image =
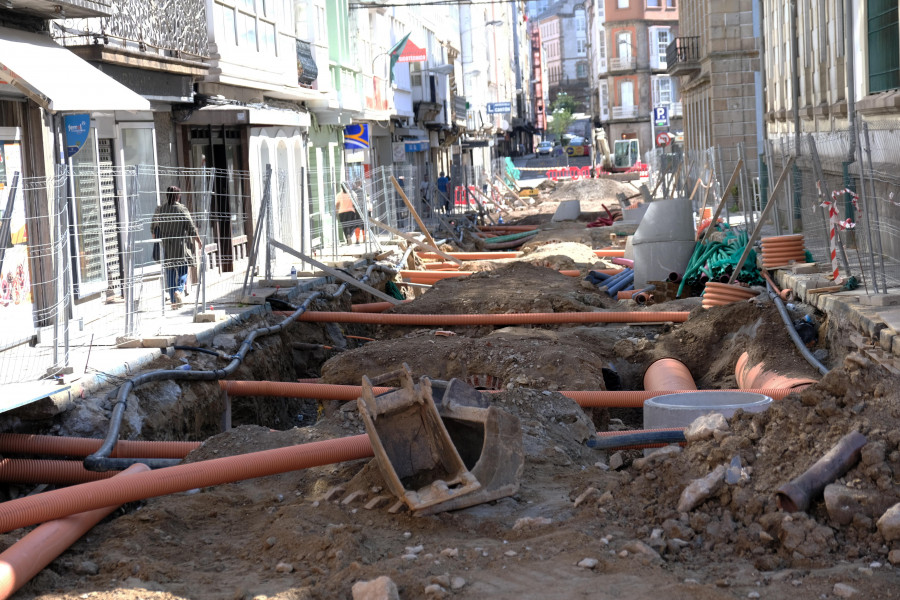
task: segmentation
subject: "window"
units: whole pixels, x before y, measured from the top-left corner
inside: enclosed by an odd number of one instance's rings
[[[597,14],[601,21],[605,19],[605,0],[600,0],[596,2],[597,8]]]
[[[609,109],[608,86],[608,82],[604,80],[600,82],[599,89],[599,100],[601,119],[605,120],[609,120]]]
[[[259,25],[259,50],[260,52],[272,55],[276,54],[275,49],[275,39],[276,41],[275,27],[274,23],[269,23],[262,20]]]
[[[576,77],[580,79],[587,78],[588,74],[587,64],[583,62],[579,62],[576,66]]]
[[[676,0],[666,0],[666,6],[669,8],[675,8],[676,6]]]
[[[575,14],[576,32],[586,32],[586,23],[585,14],[583,9],[576,9]]]
[[[244,13],[240,13],[238,21],[240,34],[239,35],[239,45],[244,46],[245,49],[257,49],[256,22],[256,17]]]
[[[629,0],[617,0],[617,5],[618,9],[629,8]]]
[[[900,31],[898,31],[898,4],[896,0],[868,0],[868,63],[869,93],[875,93],[900,87]]]
[[[631,38],[631,32],[620,32],[616,34],[618,57],[624,59],[630,59],[632,55]]]
[[[647,7],[650,8],[660,8],[661,6],[661,0],[647,0]]]
[[[214,6],[214,16],[217,22],[219,32],[221,33],[221,40],[216,40],[224,46],[233,46],[237,44],[235,17],[235,10],[231,7],[216,3]]]
[[[620,106],[625,107],[634,107],[634,81],[627,80],[620,83]]]
[[[587,40],[585,39],[578,39],[576,40],[577,48],[577,53],[582,54],[586,53],[587,45]]]
[[[605,30],[601,29],[597,38],[598,44],[598,56],[601,61],[605,61],[607,57],[606,52],[606,43]]]
[[[667,66],[667,48],[671,40],[671,33],[669,27],[649,27],[650,49],[650,67],[656,69],[665,69]]]
[[[652,82],[652,100],[654,106],[670,105],[673,100],[673,89],[671,77],[655,77]]]

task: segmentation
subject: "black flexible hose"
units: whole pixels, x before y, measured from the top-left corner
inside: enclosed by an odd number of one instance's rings
[[[681,443],[686,441],[683,431],[676,430],[672,431],[638,432],[607,437],[602,437],[589,439],[585,444],[589,447],[604,450],[608,450],[641,445],[664,443]]]
[[[190,346],[182,346],[177,345],[173,346],[174,350],[190,351],[202,353],[218,357],[232,359],[234,355],[228,355],[218,351],[205,348]]]
[[[803,342],[794,327],[790,317],[780,297],[774,291],[768,281],[766,285],[769,294],[775,304],[791,338],[800,352],[810,365],[817,369],[822,375],[826,375],[829,371],[809,350]]]
[[[139,375],[120,385],[110,419],[109,429],[102,445],[98,450],[84,459],[83,464],[87,470],[100,472],[114,470],[123,470],[138,462],[146,464],[152,468],[166,467],[181,462],[176,459],[122,458],[111,458],[110,456],[118,440],[122,421],[126,410],[128,397],[134,388],[148,383],[165,380],[198,381],[219,381],[235,372],[251,349],[253,343],[257,337],[273,334],[279,332],[305,312],[313,300],[323,295],[322,291],[315,291],[298,307],[295,312],[276,325],[256,329],[250,332],[237,351],[231,358],[231,362],[224,368],[204,371],[186,371],[178,369],[157,370]],[[396,273],[397,269],[377,264],[370,265],[360,282],[366,282],[373,270],[389,273]],[[330,297],[337,298],[347,289],[348,283],[343,283]]]

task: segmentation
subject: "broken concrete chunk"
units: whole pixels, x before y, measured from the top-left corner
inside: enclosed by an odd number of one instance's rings
[[[695,480],[688,485],[682,493],[677,508],[677,512],[689,512],[701,504],[707,499],[717,492],[724,482],[725,468],[723,465],[719,465],[705,477]]]
[[[519,530],[525,528],[549,525],[553,522],[551,519],[544,517],[524,517],[517,520],[513,526],[513,530]]]
[[[577,220],[581,212],[579,200],[563,200],[559,205],[555,213],[551,219],[552,222],[567,221]]]
[[[878,531],[887,542],[891,542],[900,538],[900,502],[890,508],[878,519],[877,524]]]
[[[842,598],[850,598],[856,595],[858,591],[850,585],[842,583],[836,583],[833,588],[833,592],[835,596]]]
[[[594,569],[598,564],[598,560],[594,558],[585,558],[577,563],[577,566],[586,569]]]
[[[610,469],[617,470],[624,465],[624,457],[621,452],[616,452],[611,458],[610,456],[609,465]]]
[[[889,507],[896,502],[896,498],[892,496],[886,496],[883,492],[871,490],[854,489],[840,484],[829,484],[824,491],[824,497],[827,511],[831,520],[838,525],[847,525],[851,523],[856,515],[862,515],[871,518],[884,514]]]
[[[634,460],[632,466],[639,470],[644,470],[648,468],[652,468],[658,465],[673,456],[680,454],[682,451],[681,447],[676,445],[669,445],[659,449],[655,449],[653,453],[648,456]]]
[[[596,498],[600,496],[600,493],[598,489],[593,487],[589,487],[577,497],[574,502],[574,507],[576,508],[586,501],[592,498]]]
[[[660,555],[652,548],[647,544],[638,540],[632,540],[623,546],[624,550],[630,553],[647,557],[655,561],[661,560]]]
[[[353,584],[352,589],[352,596],[353,600],[399,600],[399,593],[396,585],[388,576],[381,576],[374,580],[366,581],[359,581]]]
[[[691,424],[685,431],[685,438],[689,443],[709,439],[713,437],[717,431],[722,432],[726,432],[730,430],[726,419],[721,413],[712,413],[701,416],[694,420]]]

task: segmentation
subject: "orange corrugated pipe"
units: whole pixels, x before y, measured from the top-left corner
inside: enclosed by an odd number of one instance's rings
[[[450,252],[445,254],[460,260],[477,260],[506,259],[521,257],[522,252]],[[421,258],[428,259],[442,260],[446,258],[436,253],[425,252],[416,254]]]
[[[383,312],[397,305],[393,303],[385,301],[383,302],[362,303],[351,305],[351,312],[374,313]],[[411,300],[404,300],[400,303],[406,303],[411,302]]]
[[[93,472],[85,469],[81,461],[65,460],[17,459],[4,458],[0,460],[0,482],[5,483],[28,484],[45,484],[68,485],[109,478],[117,472]]]
[[[594,254],[598,257],[607,258],[616,258],[614,257],[624,258],[625,253],[625,249],[618,249],[606,248],[602,249],[594,250]]]
[[[663,358],[653,362],[645,371],[643,379],[644,390],[653,391],[684,390],[697,390],[694,380],[688,368],[679,360],[672,358]]]
[[[7,501],[0,504],[0,531],[5,532],[74,514],[148,498],[248,479],[374,456],[368,436],[366,434],[341,438],[169,467],[161,469],[82,484]]]
[[[0,556],[0,599],[7,599],[61,554],[90,529],[118,508],[121,502],[116,502],[109,505],[78,514],[73,514],[42,524],[6,550]],[[118,475],[115,479],[124,479],[149,470],[145,464],[134,464]]]
[[[270,396],[342,401],[353,401],[361,396],[362,386],[330,384],[302,384],[290,382],[219,380],[219,385],[222,390],[233,396]],[[633,391],[562,391],[561,394],[572,399],[582,407],[641,407],[646,400],[660,395],[674,393],[686,393],[697,391],[695,385],[693,389],[677,390]],[[764,389],[751,391],[769,396],[777,400],[787,395],[791,390]],[[374,394],[385,393],[395,388],[383,387],[375,387]]]
[[[542,324],[581,323],[679,322],[686,322],[690,312],[617,311],[588,312],[532,313],[490,314],[412,314],[306,311],[299,316],[297,320],[311,322],[353,323],[426,326],[432,325],[453,326]],[[275,315],[289,316],[295,313],[287,311],[274,311]]]
[[[779,288],[771,278],[768,273],[764,268],[761,273],[765,279],[780,298],[786,302],[792,298],[793,294],[793,290],[790,288],[786,288],[783,290],[779,289]]]
[[[452,262],[439,262],[435,263],[425,263],[423,266],[426,271],[449,270],[459,270],[459,264]]]
[[[704,308],[725,305],[749,299],[758,295],[758,292],[742,286],[720,283],[710,281],[706,283],[701,303]]]
[[[736,364],[735,375],[738,385],[741,389],[762,386],[784,389],[790,391],[799,391],[817,382],[815,379],[805,378],[798,378],[782,375],[774,371],[767,370],[762,362],[754,366],[749,365],[749,354],[745,351],[739,358]]]
[[[617,292],[617,300],[626,300],[631,299],[637,293],[641,290],[627,290],[625,291],[621,291]]]
[[[84,457],[96,452],[104,441],[99,439],[5,433],[0,436],[0,455],[19,453]],[[118,441],[114,447],[110,456],[114,458],[183,458],[191,451],[200,446],[201,442],[149,441]]]

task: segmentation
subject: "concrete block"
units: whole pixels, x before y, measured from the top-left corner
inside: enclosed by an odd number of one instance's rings
[[[880,331],[879,338],[879,345],[884,351],[889,352],[892,350],[893,339],[897,336],[897,333],[891,329],[886,327]]]
[[[176,336],[174,345],[181,346],[191,346],[195,347],[199,345],[199,342],[197,336],[193,334],[182,335]]]
[[[143,338],[141,346],[145,348],[165,348],[174,345],[175,341],[175,336],[157,336],[155,337],[149,337]]]
[[[124,336],[116,337],[116,348],[142,348],[142,340],[139,338],[128,337]]]
[[[261,305],[265,304],[266,296],[250,295],[252,296],[244,296],[240,299],[242,304],[251,305]]]
[[[212,310],[197,314],[194,318],[194,323],[212,323],[225,320],[227,316],[225,310]]]
[[[819,267],[817,263],[798,263],[791,266],[792,273],[797,274],[813,274],[819,272]]]
[[[900,308],[893,309],[878,311],[879,317],[883,320],[887,327],[891,328],[895,333],[900,333]]]
[[[900,294],[872,294],[870,295],[866,295],[860,296],[860,303],[864,305],[873,306],[893,306],[900,305]]]
[[[579,200],[567,200],[561,202],[554,215],[551,220],[552,222],[567,221],[571,221],[575,220],[579,217],[581,212]]]

